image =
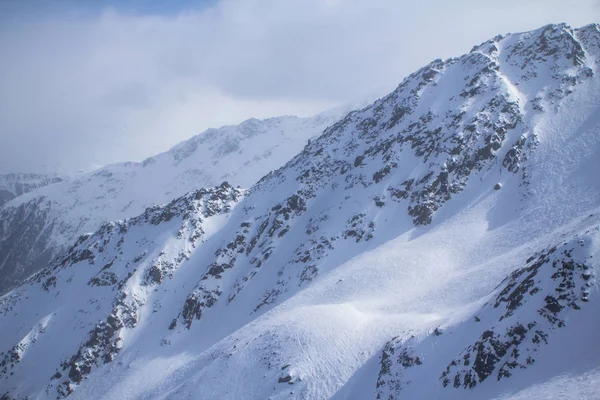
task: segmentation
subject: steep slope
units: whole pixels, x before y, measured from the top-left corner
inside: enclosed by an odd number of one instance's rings
[[[350,111],[349,107],[341,107],[309,118],[281,117],[262,120],[251,119],[239,125],[208,130],[176,146],[167,152],[147,159],[141,163],[129,163],[110,165],[94,172],[82,175],[20,197],[4,205],[0,210],[0,293],[44,266],[80,235],[97,229],[102,223],[137,215],[147,207],[165,203],[195,188],[214,186],[224,181],[247,188],[265,174],[281,166],[303,148],[308,139],[316,135]]]
[[[64,257],[0,299],[1,393],[16,397],[252,399],[491,398],[523,394],[533,387],[550,386],[566,373],[591,383],[600,359],[599,320],[595,314],[600,248],[600,70],[600,29],[596,24],[576,30],[564,25],[550,25],[535,31],[493,38],[462,57],[436,61],[406,78],[393,93],[335,123],[283,167],[260,180],[245,194],[226,185],[203,191],[199,201],[215,196],[214,216],[189,211],[205,232],[196,236],[177,205],[160,207],[138,217],[126,233],[115,223],[79,240]],[[185,204],[199,195],[191,194],[171,204]]]
[[[75,351],[71,358],[61,363],[61,370],[67,369],[69,380],[58,386],[58,394],[67,396],[96,362],[111,362],[122,346],[122,340],[119,335],[121,329],[135,327],[143,314],[143,309],[162,280],[173,274],[190,255],[195,247],[213,235],[243,193],[225,183],[212,189],[200,189],[175,200],[167,205],[150,208],[137,217],[103,225],[95,234],[81,236],[65,257],[59,259],[51,266],[26,281],[25,286],[38,286],[42,289],[36,297],[22,297],[17,293],[10,293],[2,299],[5,322],[12,317],[19,321],[10,327],[4,324],[2,342],[14,342],[14,332],[9,332],[21,324],[32,324],[33,329],[7,352],[1,352],[0,372],[8,377],[14,368],[21,365],[26,369],[28,363],[35,360],[28,356],[29,351],[43,343],[51,347],[47,349],[46,359],[63,358]],[[32,388],[49,373],[56,379],[61,379],[61,372],[54,373],[55,365],[48,362],[37,365],[41,368],[33,373],[20,388]],[[13,314],[16,303],[30,308],[29,312]],[[80,263],[90,264],[86,272],[72,266]],[[86,343],[79,343],[81,334],[89,334]],[[65,298],[61,293],[68,293],[68,305],[63,302]],[[152,307],[160,308],[161,304],[154,302]],[[65,328],[72,328],[74,332],[67,333]],[[70,290],[75,287],[79,287],[78,293]]]
[[[62,179],[55,175],[27,173],[10,173],[8,174],[0,174],[0,206],[18,196],[44,186],[62,181]]]

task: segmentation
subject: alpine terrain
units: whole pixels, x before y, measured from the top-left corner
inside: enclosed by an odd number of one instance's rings
[[[269,169],[263,159],[273,141],[255,141],[251,150],[228,137],[252,136],[257,125],[277,136],[282,122],[317,125],[313,120],[249,121],[239,127],[209,132],[141,164],[110,166],[79,179],[56,184],[16,198],[1,209],[2,265],[14,265],[19,256],[34,260],[47,249],[108,218],[115,219],[73,240],[63,254],[0,299],[0,393],[4,398],[147,399],[465,399],[594,398],[600,390],[600,300],[597,277],[600,260],[600,24],[575,29],[560,23],[529,32],[494,37],[461,57],[435,61],[406,77],[392,93],[332,124],[281,167],[247,188],[253,177],[235,174],[266,173]],[[69,210],[68,221],[52,216]],[[139,215],[120,219],[129,210]],[[151,202],[167,204],[144,208]]]
[[[178,145],[166,152],[137,163],[131,162],[107,166],[96,171],[65,179],[59,184],[34,191],[5,204],[0,210],[0,295],[46,265],[51,259],[60,254],[82,234],[95,231],[103,223],[137,215],[153,205],[166,203],[196,188],[212,186],[224,181],[247,188],[270,171],[279,167],[300,151],[310,138],[319,134],[350,111],[350,106],[344,106],[307,118],[287,116],[263,120],[251,119],[239,125],[208,130]],[[4,181],[10,182],[10,174],[6,180],[0,175],[0,198]]]
[[[62,181],[62,179],[55,175],[51,175],[31,173],[9,173],[7,174],[0,174],[0,206],[16,197],[29,192],[37,188]]]

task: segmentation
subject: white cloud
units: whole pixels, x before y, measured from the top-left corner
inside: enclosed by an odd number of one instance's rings
[[[532,29],[548,23],[564,21],[579,26],[600,19],[597,0],[580,0],[575,3],[555,0],[456,1],[328,0],[222,0],[210,8],[163,15],[144,15],[108,9],[99,14],[87,13],[32,15],[0,23],[0,170],[37,170],[59,166],[69,171],[117,161],[138,160],[163,150],[209,127],[238,122],[249,117],[265,117],[288,113],[309,114],[341,102],[391,90],[410,72],[435,58],[457,55],[468,51],[474,45],[500,33]]]

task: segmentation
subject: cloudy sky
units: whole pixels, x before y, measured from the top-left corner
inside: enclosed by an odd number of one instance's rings
[[[566,22],[576,27],[600,20],[600,0],[367,0],[111,0],[1,0],[0,9],[0,171],[58,171],[64,173],[90,169],[112,162],[143,159],[211,127],[238,123],[250,117],[266,117],[286,114],[307,115],[344,103],[383,94],[392,90],[407,74],[435,58],[446,58],[468,52],[472,46],[498,34],[533,29],[551,22]]]

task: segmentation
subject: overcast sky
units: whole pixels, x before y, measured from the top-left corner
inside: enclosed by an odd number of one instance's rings
[[[87,170],[109,163],[128,160],[139,161],[209,128],[238,123],[250,117],[266,117],[286,114],[309,115],[339,104],[390,92],[407,74],[434,59],[457,56],[496,34],[533,29],[552,22],[565,22],[577,27],[600,20],[600,0],[258,0],[152,1],[0,0],[0,171],[54,171],[65,173]]]

